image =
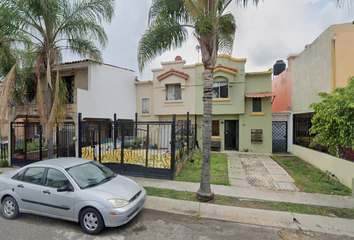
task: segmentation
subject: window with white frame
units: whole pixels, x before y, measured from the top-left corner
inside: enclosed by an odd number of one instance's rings
[[[220,82],[214,82],[213,85],[213,98],[228,98],[228,81],[224,81]]]
[[[166,85],[166,100],[168,101],[181,100],[181,84],[170,84]]]
[[[149,100],[148,98],[144,98],[143,100],[142,98],[142,114],[149,114]]]

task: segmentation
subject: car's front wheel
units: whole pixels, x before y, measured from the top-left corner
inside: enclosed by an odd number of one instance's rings
[[[2,203],[2,212],[5,218],[8,219],[14,219],[18,216],[19,212],[19,210],[18,205],[16,201],[13,197],[9,196],[5,198]]]
[[[100,213],[96,209],[89,207],[91,208],[87,208],[81,213],[80,220],[80,225],[84,232],[88,233],[89,234],[98,234],[104,227],[104,222],[102,217]]]

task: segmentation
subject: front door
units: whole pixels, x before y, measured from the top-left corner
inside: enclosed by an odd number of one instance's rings
[[[238,142],[239,135],[238,130],[238,120],[225,120],[225,130],[224,134],[225,138],[225,150],[238,150],[239,145]]]

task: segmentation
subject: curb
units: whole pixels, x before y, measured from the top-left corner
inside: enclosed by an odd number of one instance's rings
[[[198,215],[204,218],[236,222],[239,223],[256,225],[281,228],[310,231],[354,237],[354,220],[343,219],[339,218],[334,218],[312,215],[298,214],[287,212],[274,211],[225,206],[206,203],[194,202],[171,199],[159,197],[148,196],[144,208],[149,209],[185,215]]]

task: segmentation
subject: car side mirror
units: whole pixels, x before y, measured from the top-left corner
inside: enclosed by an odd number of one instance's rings
[[[57,192],[72,192],[73,191],[73,187],[71,186],[64,186],[59,188],[58,187]]]

